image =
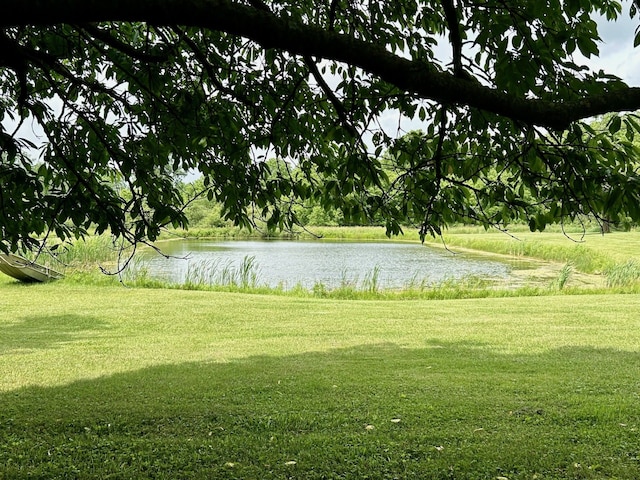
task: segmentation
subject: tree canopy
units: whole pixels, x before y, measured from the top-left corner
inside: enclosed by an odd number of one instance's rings
[[[298,223],[295,206],[312,199],[315,205],[339,209],[348,221],[382,219],[391,235],[407,225],[420,229],[422,235],[437,234],[443,226],[462,221],[501,226],[524,220],[534,229],[587,214],[606,220],[621,215],[640,221],[640,195],[635,136],[640,129],[640,119],[633,112],[640,108],[640,88],[629,86],[613,72],[592,71],[580,60],[599,54],[598,18],[611,22],[637,13],[635,4],[606,0],[382,0],[126,0],[8,0],[0,20],[0,222],[0,251],[34,247],[51,232],[63,240],[105,230],[132,242],[156,239],[163,225],[186,226],[183,210],[189,199],[173,173],[197,170],[203,177],[203,194],[221,203],[223,216],[242,226],[252,226],[255,217],[263,217],[271,228],[288,228]],[[595,116],[613,112],[602,129],[588,123]]]

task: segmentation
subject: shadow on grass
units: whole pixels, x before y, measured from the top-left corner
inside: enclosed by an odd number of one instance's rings
[[[54,348],[58,345],[71,341],[75,341],[84,337],[88,337],[96,331],[106,327],[106,323],[88,315],[73,315],[45,316],[35,315],[29,317],[21,318],[14,322],[0,325],[0,354],[18,349],[23,350]]]
[[[483,345],[433,343],[421,349],[406,349],[391,344],[366,346],[282,357],[260,356],[227,363],[191,363],[161,366],[53,388],[30,387],[0,394],[0,478],[310,478],[535,478],[636,478],[640,470],[640,402],[639,357],[636,353],[590,348],[564,348],[537,355],[502,355]]]

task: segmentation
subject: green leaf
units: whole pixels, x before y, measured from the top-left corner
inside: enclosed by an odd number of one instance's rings
[[[616,115],[616,116],[612,117],[608,125],[608,127],[609,133],[613,134],[617,133],[620,129],[622,124],[622,120],[620,116]]]
[[[577,44],[578,48],[583,56],[589,58],[593,55],[599,55],[599,50],[597,44],[591,38],[583,36],[579,36],[577,39]]]

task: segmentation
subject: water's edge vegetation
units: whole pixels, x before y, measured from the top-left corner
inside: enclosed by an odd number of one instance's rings
[[[144,263],[134,251],[115,244],[109,236],[93,237],[58,249],[53,260],[42,254],[38,259],[66,273],[65,282],[80,284],[107,285],[119,282],[132,287],[222,291],[344,299],[443,299],[593,293],[623,293],[640,291],[640,260],[636,252],[640,252],[640,234],[636,231],[602,234],[576,229],[532,233],[524,230],[506,233],[471,227],[460,227],[446,231],[441,238],[429,238],[424,242],[430,246],[460,253],[469,252],[513,259],[532,260],[548,263],[543,278],[535,278],[536,271],[523,270],[522,282],[507,284],[475,277],[430,284],[417,277],[400,289],[383,289],[379,282],[379,272],[375,268],[361,279],[343,278],[339,287],[329,288],[320,282],[307,289],[300,285],[287,289],[263,285],[257,273],[259,267],[250,255],[239,265],[199,264],[191,267],[184,282],[179,284],[153,278]],[[408,232],[402,236],[389,239],[381,227],[313,227],[313,230],[280,234],[274,238],[293,238],[314,240],[421,242],[416,232]],[[167,232],[155,246],[161,253],[164,242],[187,238],[210,239],[237,239],[266,238],[265,232],[221,228],[203,230]]]

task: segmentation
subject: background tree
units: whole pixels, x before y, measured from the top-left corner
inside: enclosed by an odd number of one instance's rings
[[[186,199],[170,172],[177,170],[201,172],[206,196],[221,203],[223,218],[250,227],[256,212],[276,229],[296,224],[295,209],[281,206],[313,200],[325,207],[340,209],[346,221],[382,217],[390,235],[400,232],[402,225],[414,224],[423,235],[436,234],[449,223],[470,219],[486,225],[503,225],[515,220],[527,220],[533,230],[589,212],[599,217],[622,214],[638,221],[640,214],[636,148],[630,140],[610,141],[618,128],[637,131],[637,123],[614,121],[607,133],[594,135],[585,121],[597,114],[640,109],[640,90],[607,73],[589,71],[577,59],[598,54],[597,15],[615,23],[621,15],[636,14],[635,4],[606,0],[483,0],[395,1],[137,0],[8,0],[0,20],[0,114],[5,120],[0,131],[0,250],[34,247],[50,231],[64,239],[107,230],[132,242],[156,239],[163,225],[184,226]],[[284,158],[298,169],[295,177],[286,168],[275,173],[263,159]],[[421,133],[406,138],[402,121],[418,120]],[[436,54],[443,39],[448,46],[445,62]],[[38,146],[24,133],[26,128],[39,134]],[[108,179],[116,177],[126,186],[125,192]],[[395,127],[385,120],[395,111]]]

